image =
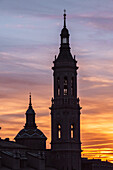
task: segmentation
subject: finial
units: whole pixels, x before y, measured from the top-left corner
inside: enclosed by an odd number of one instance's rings
[[[56,59],[56,54],[55,56],[55,61]]]
[[[54,104],[54,100],[52,96],[51,102],[52,100],[52,104]]]
[[[66,28],[66,10],[64,8],[64,28]]]
[[[29,106],[32,107],[31,98],[31,91],[29,94]]]

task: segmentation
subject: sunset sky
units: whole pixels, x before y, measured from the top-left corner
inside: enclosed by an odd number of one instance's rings
[[[48,138],[47,147],[50,148],[50,112],[49,108],[51,105],[51,99],[53,95],[53,80],[51,67],[55,55],[58,55],[60,43],[60,33],[63,26],[63,10],[66,9],[67,13],[67,24],[70,34],[70,45],[72,54],[76,56],[79,68],[78,73],[78,94],[82,108],[81,115],[81,139],[83,152],[82,156],[90,158],[102,158],[102,160],[106,160],[113,161],[113,1],[111,0],[40,0],[0,0],[0,125],[2,128],[0,131],[1,138],[9,137],[12,141],[16,135],[23,127],[25,123],[25,113],[28,107],[29,92],[32,92],[32,101],[33,107],[36,113],[36,121],[38,126]]]

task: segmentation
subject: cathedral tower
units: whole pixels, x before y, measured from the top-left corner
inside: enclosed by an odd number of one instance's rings
[[[81,168],[81,152],[80,131],[80,111],[79,98],[77,98],[77,71],[78,67],[76,66],[77,62],[74,55],[74,57],[73,57],[70,51],[69,38],[69,32],[66,26],[66,13],[64,10],[64,26],[60,33],[61,41],[60,50],[57,58],[55,55],[55,60],[53,61],[54,65],[52,68],[53,69],[54,83],[54,98],[52,98],[51,115],[51,148],[53,152],[57,153],[58,163],[58,169],[75,170],[80,170]]]

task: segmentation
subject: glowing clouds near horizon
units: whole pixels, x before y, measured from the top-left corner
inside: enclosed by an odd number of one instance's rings
[[[81,88],[80,92],[81,96],[81,104],[83,108],[82,110],[81,121],[81,130],[82,150],[83,148],[82,156],[85,157],[92,158],[101,159],[105,161],[107,160],[113,162],[113,115],[112,117],[113,111],[113,94],[111,93],[112,89],[112,80],[109,80],[109,77],[105,79],[106,78],[99,78],[98,74],[97,77],[86,77],[82,79],[82,84],[84,81],[85,87],[87,83],[87,88],[82,87]],[[82,96],[83,93],[83,98]]]

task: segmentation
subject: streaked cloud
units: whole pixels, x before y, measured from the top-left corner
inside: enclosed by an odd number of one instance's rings
[[[97,1],[83,0],[79,1],[75,0],[68,1],[66,0],[62,1],[48,0],[48,3],[45,3],[45,0],[40,1],[34,0],[22,0],[18,1],[12,0],[1,0],[0,3],[0,80],[0,115],[1,137],[3,138],[10,137],[12,140],[23,127],[25,122],[25,113],[28,107],[28,98],[29,92],[32,92],[32,101],[34,109],[36,113],[36,122],[39,128],[45,133],[48,138],[47,145],[48,149],[50,146],[50,113],[49,108],[51,104],[51,98],[53,94],[53,81],[51,68],[54,55],[58,55],[60,43],[60,33],[63,23],[62,15],[64,8],[67,9],[67,24],[71,37],[70,36],[71,41],[72,53],[77,55],[78,64],[79,68],[78,73],[78,96],[80,96],[81,105],[83,108],[81,118],[81,136],[83,152],[81,156],[92,158],[100,158],[103,160],[113,161],[113,142],[112,138],[113,130],[113,121],[112,117],[113,103],[113,95],[112,91],[113,87],[113,49],[112,51],[113,43],[113,12],[112,8],[113,4],[113,0],[105,1],[101,0]]]

